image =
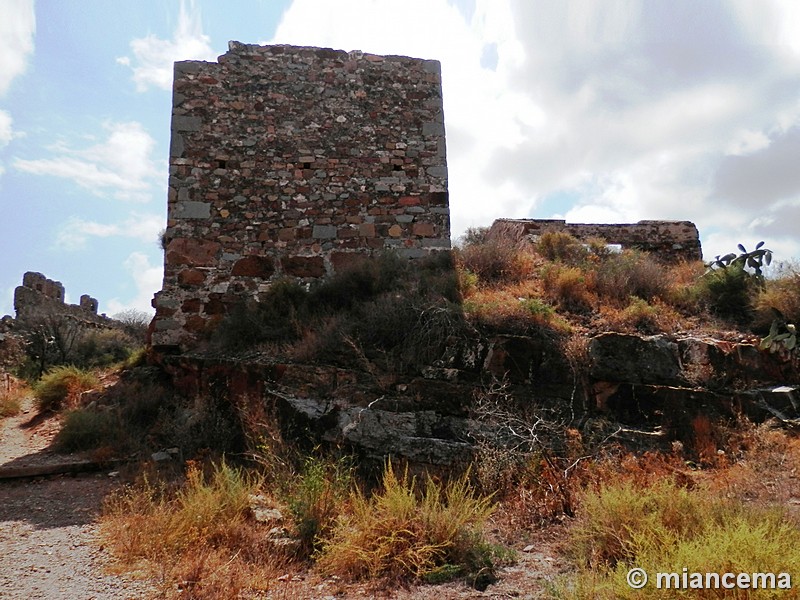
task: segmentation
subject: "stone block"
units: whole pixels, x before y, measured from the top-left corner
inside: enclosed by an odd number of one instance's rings
[[[168,265],[203,266],[213,266],[217,264],[218,256],[221,246],[219,242],[209,240],[185,238],[177,238],[171,240],[167,246],[166,255],[166,261]]]
[[[171,217],[178,219],[208,219],[211,215],[211,204],[206,202],[187,201],[176,203]]]
[[[254,277],[265,279],[269,278],[274,274],[275,270],[274,262],[272,258],[268,256],[247,256],[237,261],[232,268],[231,274],[235,276]]]
[[[436,234],[436,229],[434,225],[430,223],[423,222],[413,223],[412,231],[413,235],[423,237],[434,237]]]
[[[327,225],[314,225],[312,233],[312,237],[315,239],[333,239],[337,237],[337,229],[335,226]]]
[[[172,122],[172,127],[173,131],[195,132],[201,130],[203,122],[200,117],[185,116],[173,115]]]
[[[326,273],[323,256],[287,256],[280,259],[283,270],[287,275],[300,278],[316,278],[324,276]]]

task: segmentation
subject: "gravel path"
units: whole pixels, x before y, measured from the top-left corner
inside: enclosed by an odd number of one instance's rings
[[[79,476],[62,476],[21,481],[0,481],[0,599],[54,599],[106,600],[147,598],[155,596],[153,590],[143,583],[107,574],[108,556],[97,541],[98,529],[96,522],[104,496],[111,491],[114,482],[104,473]],[[41,421],[33,417],[28,399],[20,416],[0,421],[0,467],[39,464],[66,460],[47,449],[59,426],[54,419]]]

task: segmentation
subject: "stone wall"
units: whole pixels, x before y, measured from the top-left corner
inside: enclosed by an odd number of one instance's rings
[[[231,41],[229,51],[215,63],[192,61],[175,63],[164,283],[153,303],[156,310],[151,339],[153,346],[191,347],[197,337],[240,299],[262,293],[278,278],[291,277],[306,283],[329,275],[370,254],[390,248],[411,259],[450,248],[446,158],[439,61],[304,47],[246,45]]]
[[[504,237],[515,240],[521,240],[530,236],[538,236],[546,232],[554,231],[567,233],[580,240],[586,240],[592,238],[601,238],[610,244],[617,244],[625,248],[637,249],[649,252],[663,260],[669,262],[702,260],[702,251],[698,231],[695,225],[688,221],[669,221],[647,220],[632,224],[577,224],[567,223],[563,220],[535,219],[501,219],[495,221],[489,230],[488,238]]]
[[[15,289],[14,298],[14,307],[16,315],[16,321],[23,325],[33,323],[44,318],[59,317],[68,317],[86,324],[110,327],[114,326],[113,321],[102,315],[97,315],[98,301],[87,295],[80,296],[80,305],[67,304],[64,300],[65,296],[64,286],[60,282],[48,279],[43,274],[35,272],[26,272],[23,277],[23,284]]]

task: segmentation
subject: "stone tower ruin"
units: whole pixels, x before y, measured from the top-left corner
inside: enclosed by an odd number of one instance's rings
[[[242,298],[259,294],[278,278],[289,277],[307,283],[332,274],[363,257],[389,248],[410,259],[450,248],[446,153],[439,61],[305,47],[247,45],[231,41],[228,52],[215,63],[188,61],[175,63],[168,202],[163,288],[152,301],[156,310],[151,339],[153,346],[190,348],[199,335]]]

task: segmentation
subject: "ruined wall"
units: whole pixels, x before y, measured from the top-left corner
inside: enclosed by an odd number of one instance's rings
[[[17,321],[22,324],[31,323],[44,318],[64,316],[75,319],[83,323],[111,327],[113,322],[103,315],[97,315],[98,301],[87,295],[80,296],[80,305],[65,304],[65,288],[60,282],[48,279],[43,274],[35,272],[26,272],[23,277],[22,285],[15,289],[14,298],[14,307]]]
[[[625,248],[637,249],[649,252],[661,259],[669,262],[702,260],[702,252],[698,231],[695,225],[688,221],[669,221],[647,220],[632,224],[575,224],[567,223],[563,220],[535,219],[501,219],[494,222],[488,233],[489,238],[505,237],[519,241],[527,236],[537,236],[549,231],[566,232],[578,239],[601,238],[610,244],[618,244]]]
[[[273,280],[287,276],[308,282],[331,274],[359,258],[389,248],[411,259],[450,247],[447,172],[439,61],[292,46],[255,46],[231,42],[229,51],[215,63],[192,61],[175,63],[164,284],[154,301],[153,345],[190,347],[196,337],[241,298],[265,291]]]

